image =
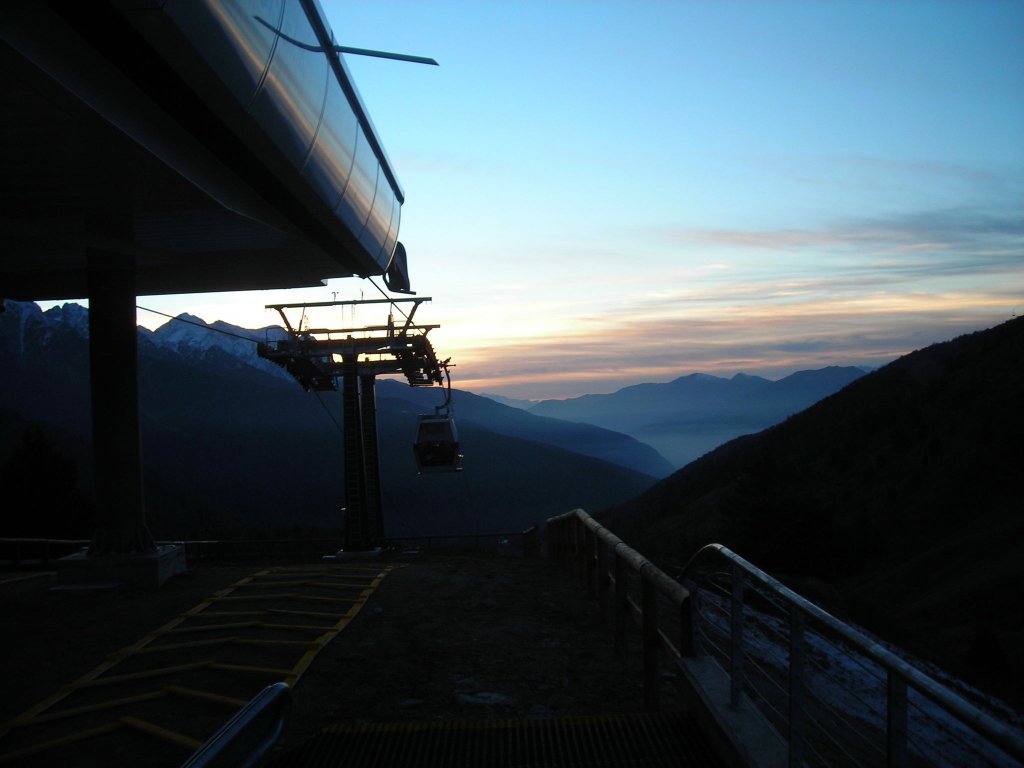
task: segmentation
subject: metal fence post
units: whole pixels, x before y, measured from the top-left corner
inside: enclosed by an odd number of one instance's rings
[[[788,751],[790,768],[800,768],[803,763],[804,746],[805,696],[803,674],[805,659],[804,616],[802,612],[793,604],[790,608],[789,663],[789,672]]]
[[[887,739],[886,762],[887,768],[904,768],[907,762],[908,693],[906,680],[890,669],[887,676]]]
[[[610,580],[608,570],[608,546],[606,542],[600,539],[596,541],[597,551],[596,555],[598,608],[600,620],[603,622],[607,621],[608,613],[608,596]]]
[[[577,579],[582,582],[585,582],[586,576],[585,546],[586,529],[582,522],[577,517],[572,517],[571,522],[573,529],[573,536],[574,544],[573,551],[575,560],[574,565]]]
[[[658,711],[658,661],[659,641],[657,607],[657,592],[654,583],[641,573],[641,590],[643,665],[645,709],[649,711]]]
[[[627,638],[626,634],[629,609],[626,572],[626,565],[623,559],[612,550],[612,556],[614,560],[614,580],[615,584],[613,608],[614,621],[615,649],[617,657],[621,660],[625,660],[627,655]]]
[[[682,655],[696,658],[702,655],[700,632],[700,599],[697,585],[693,580],[687,579],[683,584],[689,594],[688,598],[680,606],[680,651]]]
[[[733,563],[732,572],[732,579],[730,625],[731,646],[730,659],[730,706],[737,707],[741,703],[743,683],[743,654],[744,650],[743,635],[743,585],[744,574],[741,568]]]
[[[587,527],[583,527],[584,543],[584,570],[586,585],[588,599],[594,599],[596,595],[596,584],[595,563],[597,543],[597,536],[596,532]]]

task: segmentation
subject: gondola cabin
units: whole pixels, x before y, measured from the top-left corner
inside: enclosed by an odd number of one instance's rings
[[[462,470],[462,455],[459,451],[459,444],[455,423],[451,415],[420,415],[416,441],[413,447],[419,473],[453,472]]]

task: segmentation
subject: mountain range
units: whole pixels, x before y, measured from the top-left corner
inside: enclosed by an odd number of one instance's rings
[[[283,371],[256,356],[253,341],[278,338],[285,331],[272,327],[253,331],[186,317],[151,331],[139,329],[139,399],[148,519],[157,537],[227,536],[269,527],[296,530],[337,528],[342,495],[341,403],[338,393],[307,393]],[[536,417],[456,389],[453,395],[467,471],[445,476],[418,476],[411,451],[418,416],[443,401],[441,389],[413,389],[398,381],[380,379],[377,392],[385,523],[390,535],[435,535],[520,530],[582,503],[600,507],[632,497],[672,469],[655,451],[627,436],[601,428]],[[7,301],[0,317],[0,459],[10,498],[23,498],[42,514],[28,515],[7,504],[3,529],[7,535],[87,535],[85,515],[69,513],[68,506],[87,507],[91,474],[88,332],[88,311],[72,303],[43,312],[34,304]],[[61,472],[39,467],[52,467],[60,459]],[[58,530],[46,526],[59,518]]]
[[[776,426],[726,443],[623,505],[605,511],[601,519],[628,542],[669,569],[677,568],[705,543],[720,542],[839,613],[1019,706],[1024,700],[1024,442],[1024,317],[906,355]]]
[[[862,368],[834,366],[816,370],[800,371],[776,381],[740,373],[728,379],[700,373],[684,376],[666,383],[645,383],[624,388],[611,394],[597,394],[562,400],[546,400],[526,405],[529,413],[596,425],[627,434],[653,447],[677,469],[733,438],[765,429],[833,394],[865,374]],[[523,403],[508,403],[524,407]]]
[[[700,374],[572,400],[505,404],[461,390],[452,393],[467,470],[459,474],[417,476],[411,449],[417,416],[442,402],[440,389],[414,389],[396,380],[378,380],[377,396],[386,529],[391,537],[519,530],[576,506],[590,510],[633,546],[671,572],[708,541],[722,542],[818,602],[1020,707],[1024,699],[1024,471],[1024,317],[916,352],[871,373],[845,367],[798,373],[776,383],[743,374],[727,380]],[[149,522],[158,538],[322,532],[338,528],[342,490],[339,395],[305,393],[288,375],[255,355],[252,341],[280,338],[281,328],[247,330],[186,317],[152,332],[139,329],[140,412]],[[37,305],[7,302],[0,321],[0,479],[5,491],[1,535],[88,536],[91,466],[87,311],[74,304],[42,312]],[[674,434],[670,427],[698,432],[701,423],[720,434],[750,432],[711,449],[678,471],[636,435]],[[765,413],[781,422],[757,432]]]
[[[412,388],[397,380],[378,379],[377,392],[385,502],[396,534],[461,533],[524,527],[576,506],[600,508],[626,500],[677,468],[652,447],[609,424],[620,424],[638,434],[668,434],[669,424],[684,424],[693,431],[676,438],[710,448],[712,434],[723,440],[772,421],[853,378],[855,369],[827,369],[797,374],[779,383],[745,375],[728,380],[701,375],[568,401],[506,404],[457,389],[451,394],[468,472],[451,476],[418,477],[409,450],[419,413],[430,413],[444,398],[440,390]],[[303,392],[286,371],[254,354],[255,342],[285,339],[286,331],[276,325],[253,330],[183,315],[153,331],[139,328],[140,411],[150,520],[158,535],[176,537],[234,531],[268,525],[332,527],[342,494],[339,396]],[[50,514],[70,518],[57,527],[87,533],[86,513],[72,514],[66,510],[87,508],[91,475],[88,364],[88,309],[69,303],[44,312],[33,303],[6,302],[0,321],[0,351],[6,367],[0,381],[0,461],[8,455],[7,471],[16,481],[76,502],[49,503]],[[55,464],[58,444],[64,450],[62,480],[31,475],[31,462]],[[284,483],[261,490],[250,478],[305,476],[301,496]],[[699,433],[695,411],[706,417]]]

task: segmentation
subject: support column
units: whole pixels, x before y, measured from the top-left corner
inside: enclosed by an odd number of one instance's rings
[[[379,461],[377,421],[375,401],[375,375],[361,375],[360,384],[364,475],[366,483],[364,497],[367,538],[370,546],[379,546],[384,538]]]
[[[354,551],[369,549],[372,545],[368,535],[366,515],[366,483],[363,438],[363,424],[359,392],[358,361],[356,354],[343,357],[343,416],[345,507],[344,549]]]
[[[97,528],[89,551],[90,555],[150,554],[157,550],[145,520],[138,406],[137,343],[134,264],[131,257],[93,251],[88,254],[89,283],[89,316],[92,424],[97,518]]]

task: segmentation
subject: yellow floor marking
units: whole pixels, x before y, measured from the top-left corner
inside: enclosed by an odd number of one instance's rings
[[[166,695],[165,691],[160,690],[103,702],[91,705],[68,709],[38,716],[32,720],[21,725],[35,725],[75,716],[137,703],[162,697]]]
[[[0,764],[15,761],[25,757],[79,741],[114,731],[124,727],[121,722],[112,722],[86,730],[77,732],[66,736],[32,745],[0,756]]]
[[[322,583],[307,581],[285,581],[279,582],[246,585],[247,590],[304,587],[311,587],[326,590],[337,591],[341,592],[346,591],[362,590],[371,586],[367,583],[353,584],[338,584]],[[251,593],[248,590],[244,595],[248,597]]]
[[[222,695],[179,686],[170,685],[165,687],[163,690],[170,694],[191,699],[207,701],[225,705],[234,708],[239,709],[245,706],[248,702],[244,700]]]
[[[13,583],[30,580],[43,577],[56,577],[56,572],[50,571],[45,571],[43,572],[38,572],[16,576],[0,580],[0,586]]]
[[[336,619],[338,614],[332,613],[319,612],[311,611],[299,611],[283,609],[267,609],[266,613],[274,615],[280,615],[306,617]]]
[[[274,599],[303,601],[312,602],[333,602],[337,603],[350,602],[357,598],[347,598],[305,595],[295,592],[288,593],[278,593],[266,595],[246,595],[228,596],[217,599],[220,601],[247,601],[270,600]]]
[[[138,651],[139,655],[160,653],[161,652],[204,647],[214,647],[228,645],[250,645],[257,646],[261,645],[272,646],[308,646],[310,641],[296,640],[269,640],[245,638],[237,636],[215,638],[183,643],[167,644],[148,648]]]
[[[168,634],[191,634],[217,630],[249,628],[278,629],[288,631],[320,631],[331,628],[329,626],[311,625],[283,624],[258,621],[242,622],[219,624],[214,624],[177,629]]]
[[[134,729],[157,737],[161,739],[181,746],[193,752],[202,746],[203,742],[137,718],[129,716],[119,718],[120,723]]]
[[[211,701],[239,709],[248,702],[227,696],[171,685],[138,695],[42,715],[77,690],[153,678],[198,669],[207,669],[271,675],[294,685],[308,668],[319,652],[347,626],[395,566],[375,567],[326,565],[314,568],[304,567],[266,569],[247,576],[207,598],[134,643],[112,654],[96,668],[37,704],[0,728],[0,738],[15,728],[123,706],[172,694],[183,697]],[[294,668],[288,669],[230,664],[208,660],[115,676],[102,677],[122,661],[133,655],[175,649],[228,644],[261,646],[282,645],[302,646],[307,649]],[[0,764],[126,727],[136,729],[195,750],[202,742],[137,718],[126,716],[106,724],[40,743],[0,756]],[[169,635],[235,627],[320,632],[315,640],[285,641],[235,637],[149,647],[152,643]],[[224,601],[280,599],[349,605],[344,614],[270,608],[250,611],[206,611]],[[182,627],[183,623],[193,619],[268,615],[266,614],[326,619],[335,623],[331,625],[294,625],[257,621]],[[361,590],[358,597],[343,598],[308,595],[296,592],[249,595],[232,594],[238,589],[249,587],[267,587],[296,586]],[[310,575],[313,579],[259,584],[255,580],[273,574]],[[321,580],[362,578],[372,574],[372,581],[355,584]]]
[[[88,688],[109,685],[160,676],[209,667],[212,663],[207,660],[185,664],[122,675],[89,680],[77,685],[78,688]]]
[[[263,667],[244,665],[229,664],[217,662],[208,663],[208,667],[212,669],[262,674],[267,674],[283,676],[289,674],[291,670],[279,668]]]

